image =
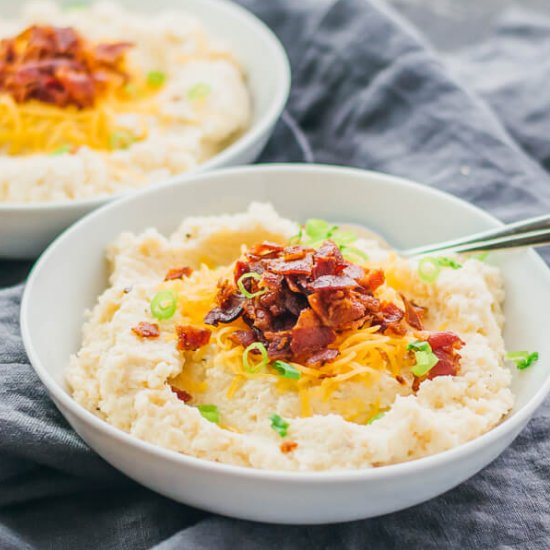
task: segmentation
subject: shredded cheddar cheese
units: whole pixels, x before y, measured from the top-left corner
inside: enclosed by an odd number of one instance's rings
[[[232,400],[248,380],[260,377],[271,379],[280,393],[295,392],[300,404],[300,415],[305,418],[323,410],[329,410],[350,421],[364,424],[380,412],[380,404],[378,400],[368,404],[358,397],[342,398],[339,391],[344,384],[352,381],[368,388],[375,386],[382,376],[397,377],[405,367],[411,366],[414,360],[407,351],[407,346],[411,339],[410,335],[399,336],[379,333],[377,325],[341,333],[333,344],[340,352],[337,359],[320,367],[310,367],[293,362],[289,363],[301,373],[298,380],[283,378],[269,366],[256,373],[247,372],[243,365],[243,347],[231,338],[232,334],[248,327],[240,318],[229,325],[207,326],[212,331],[211,346],[207,353],[204,348],[192,353],[193,360],[184,362],[182,373],[170,383],[194,395],[206,390],[206,386],[196,383],[197,369],[207,369],[211,366],[221,366],[234,376],[226,391],[226,397]],[[158,289],[173,289],[178,294],[178,306],[183,322],[205,327],[203,321],[215,300],[218,280],[231,275],[232,266],[212,269],[203,263],[191,276],[176,280],[163,282]],[[397,292],[384,286],[380,291],[384,296],[399,299]],[[201,367],[195,366],[201,363],[201,356],[206,358]],[[189,370],[188,363],[193,363],[193,373]]]
[[[39,153],[54,153],[58,148],[68,146],[73,150],[83,146],[106,151],[127,146],[134,142],[147,138],[148,132],[146,121],[147,116],[158,115],[158,109],[153,97],[149,96],[142,98],[126,100],[114,95],[105,98],[93,108],[79,110],[72,106],[63,108],[35,101],[18,104],[7,94],[0,94],[0,147],[4,147],[9,155],[17,155]],[[125,113],[136,114],[137,128],[131,132],[117,123],[117,117]],[[123,134],[128,137],[118,143],[112,138]]]

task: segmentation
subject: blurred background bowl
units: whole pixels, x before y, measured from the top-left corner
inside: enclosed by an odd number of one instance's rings
[[[251,125],[243,135],[228,147],[194,170],[183,175],[207,171],[216,168],[248,164],[256,159],[269,139],[286,103],[290,87],[290,69],[285,50],[270,29],[248,11],[231,2],[223,0],[157,0],[153,2],[146,0],[117,0],[120,4],[139,12],[158,12],[165,9],[179,9],[199,18],[211,35],[220,38],[234,54],[245,70],[252,101],[253,116]],[[34,258],[64,229],[90,211],[129,192],[105,197],[72,201],[18,204],[14,203],[0,203],[0,258]],[[16,16],[20,9],[20,3],[0,0],[0,12],[3,17]],[[180,180],[182,175],[177,175],[157,183]]]

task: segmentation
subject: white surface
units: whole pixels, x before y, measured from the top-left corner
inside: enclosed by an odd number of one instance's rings
[[[550,390],[550,340],[543,334],[550,305],[550,275],[543,261],[533,252],[513,252],[490,256],[504,271],[507,294],[505,309],[508,321],[505,336],[508,349],[527,349],[540,351],[540,362],[524,372],[515,371],[512,388],[518,400],[510,416],[495,429],[475,440],[449,451],[411,462],[362,471],[306,473],[260,471],[204,461],[150,445],[112,427],[76,404],[67,392],[63,378],[69,356],[79,348],[83,311],[94,304],[97,296],[106,286],[105,247],[123,230],[139,232],[153,225],[168,234],[187,216],[243,211],[251,200],[270,201],[282,216],[301,221],[314,217],[364,224],[379,232],[396,247],[409,247],[459,236],[499,224],[491,216],[449,195],[397,178],[360,170],[312,165],[266,165],[220,171],[153,188],[115,202],[81,220],[51,245],[36,265],[28,281],[22,303],[21,326],[24,343],[31,362],[62,413],[85,441],[110,463],[145,486],[184,503],[231,516],[255,520],[289,523],[325,523],[365,518],[405,508],[442,493],[465,480],[494,459],[513,440]]]
[[[253,122],[247,132],[227,148],[199,167],[195,172],[202,172],[215,168],[246,164],[256,159],[270,136],[287,100],[290,86],[290,70],[285,51],[275,35],[260,21],[247,11],[233,3],[223,0],[158,0],[153,3],[146,0],[126,0],[121,3],[143,12],[174,8],[183,10],[200,18],[212,36],[219,37],[237,57],[246,71],[253,104]],[[0,203],[0,258],[35,258],[60,232],[85,214],[118,197],[114,195],[103,198],[31,205],[27,204]],[[17,11],[18,4],[0,0],[0,9],[3,15],[14,15]],[[167,181],[180,180],[182,176],[178,176]]]

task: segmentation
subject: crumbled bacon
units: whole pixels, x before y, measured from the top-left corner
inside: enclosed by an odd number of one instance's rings
[[[191,267],[183,266],[185,267],[174,268],[170,269],[166,274],[164,279],[165,281],[181,279],[184,277],[188,277],[192,274],[193,270]]]
[[[194,351],[205,345],[209,342],[211,334],[211,330],[191,326],[189,325],[181,326],[183,325],[176,325],[176,332],[178,340],[177,348],[181,351]]]
[[[430,334],[427,340],[433,352],[439,360],[437,364],[429,371],[428,378],[432,379],[438,376],[449,375],[455,376],[458,372],[460,357],[458,350],[463,347],[464,343],[457,335],[451,332],[435,332]]]
[[[127,82],[128,78],[124,65],[125,52],[133,45],[127,42],[104,43],[93,46],[89,44],[72,28],[62,28],[50,26],[31,26],[13,38],[7,38],[0,41],[0,90],[9,93],[17,103],[35,100],[61,107],[73,105],[79,108],[92,107],[98,95],[104,92],[110,85],[121,86]]]
[[[390,331],[397,334],[404,334],[406,329],[403,323],[407,313],[394,304],[382,302],[372,294],[384,283],[384,272],[378,268],[370,270],[345,260],[339,248],[334,242],[327,240],[317,250],[301,245],[285,247],[274,243],[264,242],[253,247],[235,264],[234,281],[224,281],[219,284],[216,307],[207,314],[204,321],[215,326],[233,321],[239,317],[249,326],[249,330],[240,330],[233,334],[233,340],[246,347],[256,340],[265,345],[270,359],[294,360],[312,366],[318,366],[336,359],[339,351],[329,347],[336,339],[337,333],[366,326],[378,326],[381,332]],[[239,280],[251,297],[247,299],[238,289]],[[248,273],[256,273],[257,277],[241,278]],[[416,321],[409,312],[409,319]]]
[[[191,394],[190,394],[184,390],[174,387],[176,386],[171,386],[171,390],[175,393],[178,398],[179,399],[185,403],[191,402],[192,398]]]
[[[281,452],[286,454],[293,451],[294,450],[298,447],[298,443],[294,441],[286,440],[287,441],[283,441],[280,445],[280,448]]]
[[[219,305],[208,313],[205,318],[204,323],[216,326],[220,323],[228,323],[233,321],[241,315],[243,310],[243,304],[245,300],[244,296],[238,292],[236,288],[231,285],[226,281],[219,283],[219,290],[216,298]]]
[[[160,334],[159,325],[147,322],[141,322],[136,326],[131,329],[136,335],[142,338],[157,338]]]
[[[400,294],[405,308],[405,318],[408,324],[419,331],[423,329],[422,317],[421,317],[424,312],[424,308],[417,306],[409,300],[402,294]]]
[[[251,330],[238,330],[230,335],[230,339],[232,340],[237,344],[241,345],[245,348],[251,344],[256,341],[256,337],[255,333]]]

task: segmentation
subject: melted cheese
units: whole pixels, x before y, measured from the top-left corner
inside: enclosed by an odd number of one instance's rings
[[[400,336],[380,334],[376,326],[341,333],[333,345],[341,352],[336,360],[319,367],[310,367],[296,363],[291,363],[301,374],[299,381],[281,377],[269,366],[257,373],[246,372],[243,365],[243,346],[236,344],[231,337],[234,332],[248,328],[240,318],[229,325],[209,326],[203,324],[203,319],[215,302],[218,280],[231,272],[230,268],[211,269],[204,264],[191,277],[164,283],[158,288],[170,288],[177,292],[180,312],[184,322],[202,326],[212,330],[211,346],[208,352],[205,347],[194,353],[192,364],[198,364],[203,356],[210,355],[206,365],[220,365],[235,376],[226,391],[226,399],[232,399],[236,393],[248,380],[263,377],[271,379],[280,393],[296,392],[299,400],[301,417],[313,416],[321,403],[347,420],[364,424],[381,410],[378,399],[368,404],[358,396],[344,398],[339,390],[346,384],[352,381],[368,388],[376,385],[382,376],[397,377],[414,362],[407,348],[411,335]],[[184,365],[182,373],[171,383],[192,394],[201,393],[201,386],[193,382]],[[393,290],[385,287],[381,290],[386,297],[399,295]]]

